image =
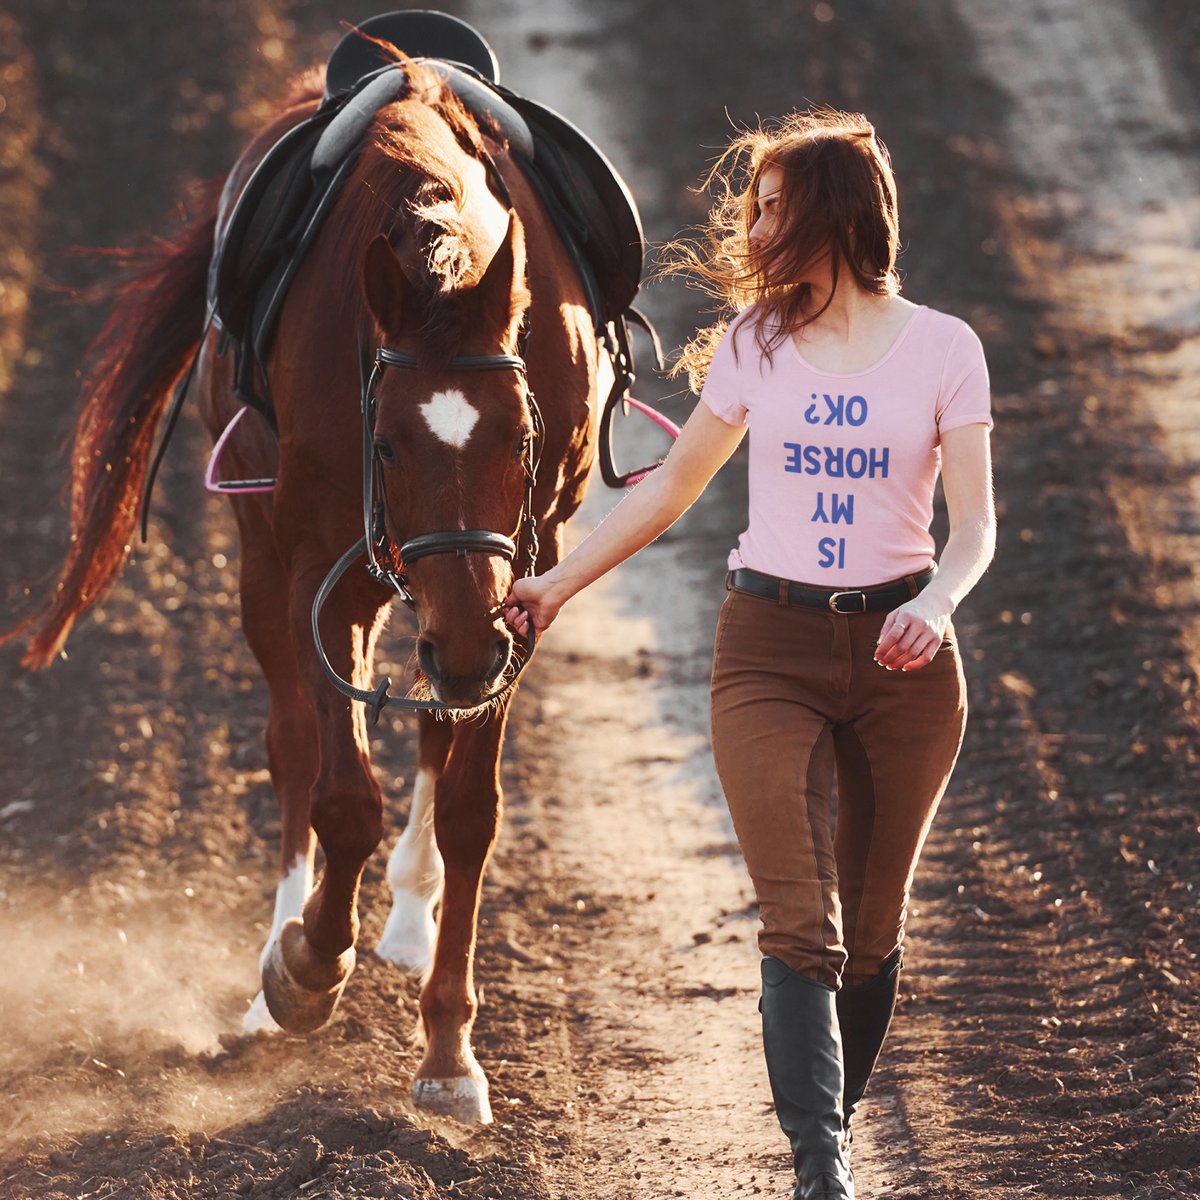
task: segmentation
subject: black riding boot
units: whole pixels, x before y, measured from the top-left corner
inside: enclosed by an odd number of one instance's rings
[[[865,984],[844,987],[837,993],[836,1006],[842,1041],[845,1080],[842,1106],[847,1147],[850,1141],[850,1123],[862,1099],[890,1025],[897,999],[902,952],[898,949],[885,963],[879,974]]]
[[[765,1057],[778,1119],[791,1144],[797,1176],[794,1200],[854,1200],[852,1177],[842,1149],[843,1121],[841,1104],[844,1076],[835,995],[830,987],[801,975],[771,955],[762,960],[763,988],[761,1006]]]

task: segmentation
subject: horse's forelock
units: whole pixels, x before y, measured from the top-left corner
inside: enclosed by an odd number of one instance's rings
[[[434,289],[444,294],[461,287],[470,269],[471,264],[462,211],[466,199],[461,190],[448,196],[442,184],[427,179],[418,190],[417,195],[408,205],[416,223],[415,240],[424,257],[424,264]]]

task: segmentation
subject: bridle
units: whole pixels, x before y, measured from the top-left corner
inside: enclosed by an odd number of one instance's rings
[[[462,558],[468,553],[484,553],[517,562],[518,544],[504,534],[482,530],[452,530],[419,535],[400,544],[398,570],[384,564],[394,551],[386,530],[386,502],[382,478],[383,464],[373,438],[377,410],[376,389],[387,367],[415,370],[421,367],[415,356],[383,347],[376,350],[373,359],[360,347],[361,408],[363,423],[363,502],[364,536],[338,560],[318,590],[312,610],[312,626],[318,657],[330,681],[346,696],[364,704],[374,724],[385,706],[438,711],[459,711],[459,707],[432,700],[418,700],[389,696],[390,678],[385,678],[373,692],[357,688],[339,676],[324,651],[319,632],[319,614],[330,593],[345,571],[365,552],[368,572],[374,580],[394,590],[405,604],[416,610],[405,569],[422,557],[452,552]],[[544,438],[544,422],[532,392],[525,388],[533,429],[526,434],[523,452],[525,491],[518,536],[523,546],[522,575],[532,575],[539,551],[533,496]],[[527,381],[526,359],[518,355],[472,355],[454,357],[446,368],[453,372],[515,370]],[[482,702],[488,705],[508,693],[528,663],[536,645],[536,631],[530,619],[523,662],[502,689]]]

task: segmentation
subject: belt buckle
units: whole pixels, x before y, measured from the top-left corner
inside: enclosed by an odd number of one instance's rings
[[[828,599],[829,607],[832,612],[844,615],[867,612],[865,592],[857,591],[844,591],[832,593]],[[861,607],[853,609],[842,609],[838,607],[838,602],[843,597],[858,597]]]

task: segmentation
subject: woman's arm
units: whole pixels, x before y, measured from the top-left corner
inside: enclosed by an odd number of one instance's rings
[[[875,660],[890,669],[916,670],[927,665],[938,651],[953,611],[985,571],[993,556],[996,537],[988,426],[973,424],[947,431],[941,438],[943,487],[950,521],[950,534],[939,561],[937,575],[918,596],[889,613],[882,628]]]
[[[572,596],[655,539],[694,503],[718,468],[729,458],[747,430],[730,425],[715,416],[705,403],[698,403],[679,435],[663,465],[627,493],[605,520],[572,552],[544,575],[516,580],[505,603],[507,622],[520,633],[525,634],[529,617],[539,632],[549,627],[563,604]]]

